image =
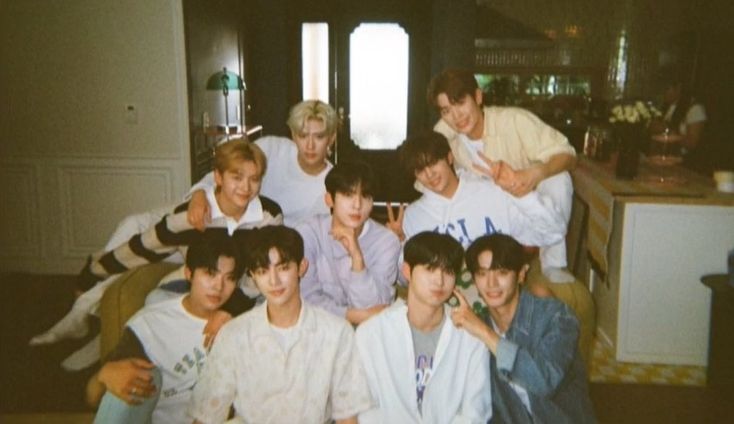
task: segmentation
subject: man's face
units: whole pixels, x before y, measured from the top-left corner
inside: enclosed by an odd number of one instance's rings
[[[265,297],[270,306],[285,306],[297,301],[300,295],[299,286],[300,277],[305,273],[307,263],[304,258],[300,265],[293,261],[285,262],[281,260],[280,254],[276,248],[271,248],[269,252],[269,266],[253,269],[250,273],[258,288]]]
[[[310,119],[305,124],[302,130],[298,132],[292,132],[292,137],[296,144],[298,151],[297,158],[299,164],[306,173],[315,174],[321,171],[325,167],[328,154],[328,149],[334,141],[336,134],[328,134],[326,131],[326,125],[322,120]]]
[[[191,289],[189,295],[190,302],[188,303],[192,310],[191,312],[200,317],[206,317],[213,312],[219,309],[223,303],[227,301],[237,285],[237,281],[233,273],[235,266],[235,262],[234,258],[225,256],[220,256],[217,262],[216,269],[198,268],[191,270],[185,267],[185,273],[186,277],[191,283]]]
[[[458,179],[453,169],[452,164],[453,158],[450,152],[446,159],[441,159],[415,172],[416,179],[425,187],[433,192],[446,197],[452,197],[458,184]]]
[[[504,269],[491,269],[493,254],[491,251],[484,251],[478,257],[478,269],[473,275],[474,282],[480,295],[490,309],[496,309],[510,306],[512,307],[516,306],[519,300],[519,281],[524,279],[526,270],[524,267],[519,273],[515,271]]]
[[[217,199],[220,203],[220,207],[224,213],[228,214],[234,211],[241,213],[245,210],[250,201],[258,195],[260,190],[262,180],[259,167],[253,161],[242,160],[238,161],[234,161],[231,167],[223,173],[215,170],[214,174],[215,182],[219,189]]]
[[[402,269],[403,274],[409,282],[408,299],[426,306],[438,307],[448,300],[452,293],[455,286],[455,281],[456,277],[453,273],[437,268],[430,269],[424,265],[417,265],[412,268],[405,262]]]
[[[373,204],[373,200],[371,196],[367,196],[363,194],[361,188],[357,187],[352,193],[346,193],[336,192],[333,198],[330,193],[326,193],[326,203],[332,210],[333,221],[338,225],[357,230],[361,230],[363,225],[369,217]]]
[[[481,105],[482,99],[482,93],[478,89],[474,96],[466,95],[455,103],[451,102],[448,96],[444,93],[439,94],[436,99],[441,118],[456,132],[467,136],[472,139],[478,139],[482,137],[484,130],[483,113]]]

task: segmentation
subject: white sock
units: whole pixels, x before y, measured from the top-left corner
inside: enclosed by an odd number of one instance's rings
[[[37,346],[41,345],[52,344],[65,339],[78,339],[83,337],[88,333],[89,329],[87,318],[87,312],[81,308],[73,307],[63,318],[47,331],[33,337],[29,342],[29,346]]]
[[[84,346],[72,354],[61,362],[61,367],[68,371],[80,371],[92,365],[100,359],[100,335],[97,335]]]
[[[575,277],[569,272],[565,268],[555,267],[542,267],[542,272],[549,281],[553,283],[566,283],[575,281]]]

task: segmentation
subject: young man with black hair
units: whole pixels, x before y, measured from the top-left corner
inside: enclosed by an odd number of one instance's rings
[[[215,313],[234,291],[238,280],[244,272],[243,263],[234,241],[227,237],[207,237],[189,247],[185,263],[185,275],[190,284],[190,292],[182,297],[145,307],[128,321],[120,341],[99,371],[89,381],[87,387],[87,399],[90,404],[96,405],[101,402],[95,422],[108,423],[152,422],[157,423],[190,423],[192,419],[185,415],[185,407],[189,402],[193,388],[206,359],[203,330],[210,316]]]
[[[325,179],[326,193],[323,199],[331,211],[331,215],[317,215],[295,227],[304,238],[305,256],[310,266],[301,281],[301,290],[304,300],[345,318],[353,324],[358,324],[386,307],[394,299],[400,243],[396,235],[379,223],[370,218],[376,182],[374,174],[368,165],[362,162],[341,162],[330,170]]]
[[[492,414],[488,351],[479,340],[452,324],[449,307],[446,303],[454,291],[454,284],[463,262],[463,250],[460,244],[450,236],[431,232],[424,232],[409,238],[404,247],[404,260],[401,271],[408,282],[407,303],[399,300],[386,310],[366,321],[357,328],[356,340],[372,394],[378,401],[376,407],[359,415],[360,423],[447,423],[451,422],[486,423]]]
[[[457,293],[459,303],[452,315],[455,324],[479,338],[491,353],[492,391],[494,414],[492,422],[507,423],[591,423],[595,421],[591,402],[589,396],[584,364],[577,347],[579,325],[576,316],[570,308],[556,299],[536,297],[521,288],[528,269],[522,246],[511,237],[503,234],[493,234],[476,239],[466,251],[466,263],[473,276],[478,292],[490,311],[486,321],[476,315],[461,294]]]
[[[550,197],[562,213],[566,223],[570,217],[573,188],[569,172],[576,164],[576,152],[563,134],[546,124],[529,111],[515,107],[482,107],[483,95],[472,72],[460,69],[448,69],[435,76],[429,84],[427,96],[428,103],[437,109],[442,119],[433,128],[447,137],[454,157],[456,168],[472,173],[491,177],[502,189],[519,198],[536,189],[545,195]],[[540,249],[540,258],[543,274],[552,282],[560,283],[574,281],[574,277],[565,269],[567,265],[564,240]]]
[[[299,281],[309,265],[304,257],[303,240],[297,231],[283,226],[272,226],[256,230],[246,256],[246,264],[249,273],[266,299],[264,303],[226,324],[220,332],[209,355],[205,369],[195,388],[189,411],[196,421],[202,423],[219,423],[226,420],[232,404],[238,422],[324,423],[334,419],[337,423],[356,423],[357,414],[372,407],[373,403],[354,343],[354,331],[347,321],[303,301],[300,295]]]

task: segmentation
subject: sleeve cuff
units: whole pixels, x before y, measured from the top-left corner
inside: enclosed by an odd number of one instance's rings
[[[498,370],[510,373],[514,367],[514,363],[516,359],[519,348],[520,347],[516,344],[503,338],[498,343],[496,355]]]

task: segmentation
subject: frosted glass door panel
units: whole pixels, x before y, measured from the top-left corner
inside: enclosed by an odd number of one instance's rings
[[[403,28],[396,24],[368,24],[362,23],[350,35],[349,89],[350,117],[350,135],[355,144],[363,149],[393,149],[400,145],[406,137],[407,129],[409,37]]]
[[[302,25],[302,56],[303,100],[313,100],[317,99],[327,103],[329,102],[329,88],[328,84],[329,70],[329,28],[327,23],[306,23]]]

